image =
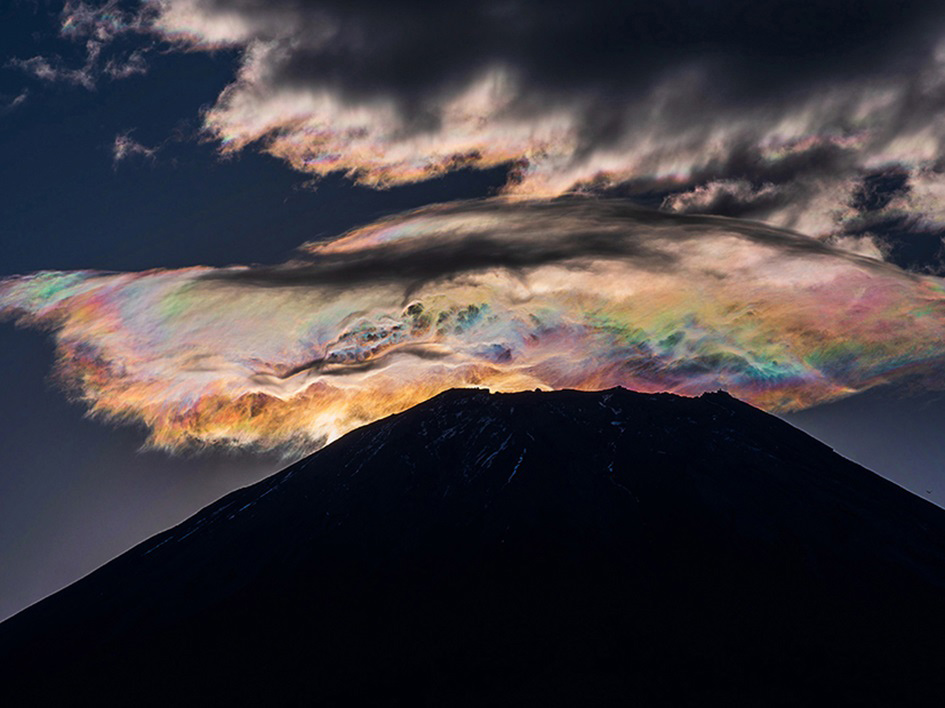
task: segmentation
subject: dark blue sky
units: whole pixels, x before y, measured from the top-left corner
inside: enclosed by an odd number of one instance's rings
[[[382,191],[360,187],[337,175],[324,179],[314,188],[279,160],[251,151],[221,160],[215,143],[198,139],[200,113],[234,77],[236,54],[152,52],[147,74],[99,82],[95,89],[42,81],[7,63],[0,73],[0,215],[0,276],[50,269],[142,270],[146,268],[282,262],[300,243],[338,233],[381,216],[430,203],[492,195],[506,181],[507,169],[462,170],[432,181]],[[145,433],[132,427],[115,428],[84,419],[82,407],[67,402],[48,382],[53,347],[44,335],[0,325],[0,367],[7,372],[0,397],[0,579],[0,619],[77,578],[146,537],[178,521],[224,493],[278,469],[285,463],[277,457],[213,454],[183,458],[139,450]],[[939,504],[945,503],[945,485],[940,484],[945,448],[940,430],[945,419],[945,400],[933,395],[903,399],[886,390],[879,390],[787,418],[842,452]],[[71,65],[83,62],[81,47],[57,39],[56,4],[15,2],[0,5],[0,60],[56,54]],[[152,159],[138,155],[114,165],[111,153],[116,135],[127,132],[142,145],[160,148]]]

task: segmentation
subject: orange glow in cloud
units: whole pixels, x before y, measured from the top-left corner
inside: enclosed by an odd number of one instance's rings
[[[24,324],[52,330],[57,344],[57,378],[99,418],[147,424],[152,445],[169,449],[218,444],[262,449],[311,450],[357,426],[404,409],[452,386],[484,386],[496,390],[624,387],[693,395],[718,388],[771,411],[802,408],[907,376],[938,384],[945,332],[945,292],[942,279],[911,275],[887,264],[833,249],[807,237],[737,220],[662,215],[607,201],[530,202],[494,200],[433,207],[384,220],[329,241],[306,245],[297,259],[278,267],[160,270],[123,274],[45,272],[0,280],[0,311]]]

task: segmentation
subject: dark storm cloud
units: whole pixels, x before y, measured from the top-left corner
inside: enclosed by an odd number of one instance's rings
[[[424,95],[444,89],[498,60],[519,67],[530,85],[571,92],[595,85],[621,90],[638,89],[653,81],[660,71],[691,60],[710,61],[732,68],[727,90],[763,94],[824,77],[825,70],[835,76],[880,68],[918,58],[934,46],[940,5],[934,2],[867,2],[852,0],[801,2],[794,0],[709,0],[701,3],[676,0],[636,3],[546,1],[541,3],[472,1],[463,3],[266,0],[167,0],[156,5],[164,11],[204,17],[207,22],[245,22],[245,31],[232,34],[240,42],[251,36],[262,41],[293,40],[294,48],[280,59],[274,83],[333,86],[356,94],[395,93],[403,96]]]
[[[647,3],[499,2],[304,2],[300,0],[155,0],[146,4],[139,23],[179,48],[211,50],[225,46],[242,51],[242,69],[204,116],[205,128],[228,152],[255,145],[316,176],[340,171],[368,185],[383,186],[426,179],[460,167],[509,165],[508,192],[543,197],[579,191],[616,193],[663,205],[663,209],[748,217],[819,236],[849,235],[845,224],[860,217],[864,178],[892,167],[911,177],[937,169],[945,143],[945,17],[935,2],[660,1]],[[905,211],[928,218],[928,204],[909,204]]]
[[[119,78],[144,71],[156,38],[169,50],[208,51],[226,47],[241,58],[234,80],[202,114],[204,130],[226,153],[248,148],[265,150],[315,178],[337,172],[375,188],[420,181],[465,167],[505,167],[509,172],[506,193],[542,197],[581,192],[626,196],[666,210],[747,218],[856,246],[877,256],[893,236],[863,229],[864,222],[903,217],[919,224],[945,224],[945,210],[937,193],[945,160],[945,14],[935,2],[668,0],[644,3],[483,1],[457,3],[276,0],[149,0],[139,3],[67,2],[59,18],[59,34],[86,58],[76,65],[53,55],[13,58],[10,63],[40,78],[92,86],[103,77]],[[901,174],[905,186],[882,207],[867,195],[877,174]]]

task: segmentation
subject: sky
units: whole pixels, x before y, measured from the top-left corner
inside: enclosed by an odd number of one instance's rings
[[[722,388],[801,427],[850,457],[940,505],[945,504],[940,426],[945,418],[945,247],[945,14],[932,2],[669,0],[640,4],[525,2],[408,3],[223,0],[65,3],[15,0],[0,6],[0,349],[5,375],[0,413],[0,618],[16,612],[233,489],[251,483],[364,423],[403,409],[451,386],[485,386],[495,390],[625,387],[690,395]]]

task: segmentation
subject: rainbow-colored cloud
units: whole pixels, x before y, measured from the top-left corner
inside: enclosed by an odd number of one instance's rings
[[[294,261],[274,267],[193,268],[135,273],[45,272],[0,280],[0,312],[24,324],[53,330],[58,350],[57,378],[87,404],[92,415],[147,424],[152,445],[172,449],[211,444],[310,450],[363,423],[397,412],[452,386],[483,386],[503,391],[543,388],[596,389],[620,385],[639,390],[694,394],[720,388],[771,411],[802,408],[896,379],[919,377],[934,385],[945,362],[945,280],[910,274],[888,264],[835,249],[807,237],[749,222],[641,211],[622,202],[578,199],[548,202],[494,200],[437,206],[383,220],[326,242],[307,244]]]

